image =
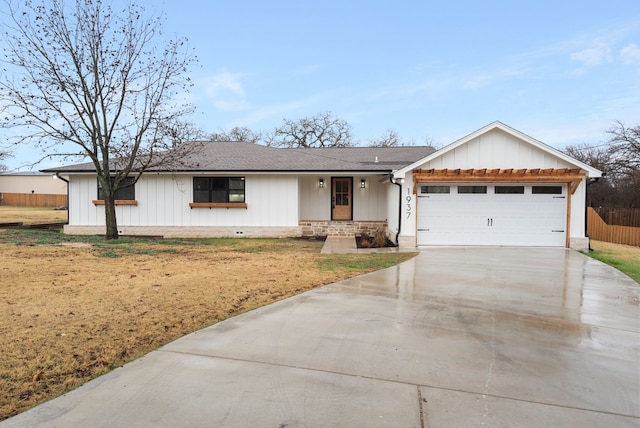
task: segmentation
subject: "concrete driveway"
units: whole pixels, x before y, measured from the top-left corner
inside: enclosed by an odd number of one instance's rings
[[[605,265],[565,249],[485,248],[435,248],[422,251],[415,259],[393,268],[327,286],[245,314],[191,334],[91,382],[73,392],[1,423],[1,428],[33,426],[84,427],[415,427],[528,426],[640,427],[640,285]]]

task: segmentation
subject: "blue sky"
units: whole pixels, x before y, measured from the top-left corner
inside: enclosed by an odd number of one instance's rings
[[[195,84],[190,97],[199,110],[190,120],[209,133],[242,125],[257,131],[271,130],[282,123],[283,118],[294,119],[328,111],[352,124],[354,138],[364,144],[388,130],[395,130],[406,143],[422,144],[426,136],[437,146],[446,145],[497,119],[560,150],[568,144],[601,142],[615,119],[630,125],[640,125],[640,0],[573,0],[373,1],[308,1],[188,0],[159,2],[146,0],[148,10],[164,10],[166,34],[186,36],[201,61],[191,74]],[[24,155],[5,161],[11,168],[18,168]]]

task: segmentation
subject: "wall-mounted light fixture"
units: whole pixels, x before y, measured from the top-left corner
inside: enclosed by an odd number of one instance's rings
[[[361,179],[360,182],[360,188],[364,189],[365,187],[366,189],[366,181],[365,179]]]
[[[324,180],[325,179],[321,178],[319,180],[319,188],[324,188]]]

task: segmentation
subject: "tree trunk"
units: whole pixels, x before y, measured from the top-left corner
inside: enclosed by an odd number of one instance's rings
[[[112,193],[110,192],[105,192],[104,199],[106,231],[106,239],[118,239],[118,231],[116,215],[114,195],[106,193]]]

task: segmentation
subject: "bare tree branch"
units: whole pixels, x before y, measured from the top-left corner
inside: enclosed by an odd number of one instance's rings
[[[591,205],[596,206],[618,207],[623,208],[633,208],[640,207],[640,177],[639,146],[640,127],[628,128],[618,121],[608,132],[609,139],[605,144],[591,145],[585,144],[566,147],[564,151],[569,155],[604,172],[604,176],[597,183],[591,183],[588,187],[588,195]]]
[[[237,126],[228,131],[223,129],[219,132],[213,133],[209,135],[209,141],[243,141],[252,143],[256,144],[260,142],[262,138],[262,134],[259,132],[257,133],[246,127],[237,127]]]
[[[299,148],[340,147],[349,147],[354,145],[352,140],[351,127],[345,120],[335,117],[328,111],[311,117],[306,117],[296,120],[284,119],[283,125],[277,128],[271,133],[265,134],[265,140],[268,145],[276,147]]]
[[[399,135],[395,130],[389,129],[384,134],[377,138],[374,138],[369,141],[369,147],[397,147],[402,145]]]
[[[627,127],[620,121],[616,121],[613,127],[608,130],[609,137],[609,151],[615,164],[619,168],[628,172],[631,172],[640,170],[640,126],[631,127]]]

